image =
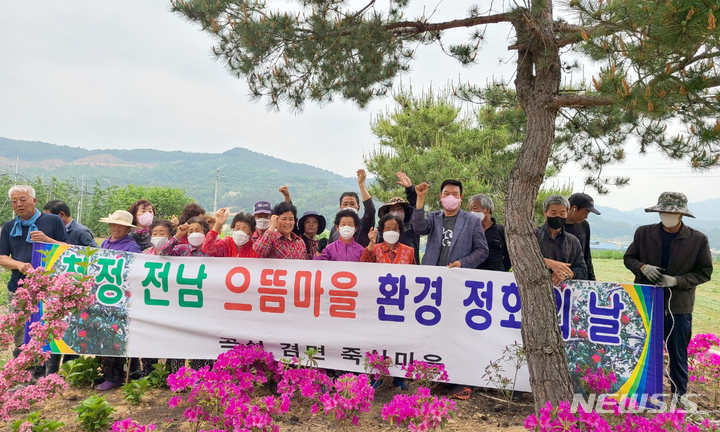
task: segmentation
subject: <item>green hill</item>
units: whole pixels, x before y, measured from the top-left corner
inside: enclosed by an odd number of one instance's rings
[[[0,166],[5,169],[0,172],[14,174],[15,155],[19,156],[19,173],[31,179],[42,175],[46,180],[53,176],[61,180],[72,179],[79,181],[83,174],[91,189],[96,181],[103,187],[132,184],[148,186],[163,186],[180,187],[207,209],[212,210],[214,195],[216,169],[220,168],[220,178],[218,190],[218,207],[231,207],[233,212],[243,209],[249,211],[256,200],[266,199],[274,203],[283,200],[277,189],[282,185],[288,184],[295,204],[300,212],[313,209],[331,218],[337,212],[339,195],[345,191],[359,191],[355,178],[346,178],[310,165],[294,163],[240,148],[235,148],[220,154],[142,149],[134,150],[93,150],[36,142],[0,138]]]

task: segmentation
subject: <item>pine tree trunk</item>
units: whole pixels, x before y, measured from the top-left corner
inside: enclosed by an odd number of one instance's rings
[[[552,284],[538,245],[533,224],[533,210],[538,191],[544,177],[554,138],[557,109],[553,107],[552,101],[558,93],[561,75],[561,66],[558,48],[554,43],[552,27],[552,0],[540,0],[533,3],[533,8],[524,12],[514,24],[519,43],[523,44],[519,50],[516,89],[527,119],[526,137],[510,177],[506,213],[506,226],[509,250],[522,304],[522,337],[528,361],[530,382],[534,397],[536,413],[548,401],[554,404],[572,398],[573,391],[564,343],[560,333]]]

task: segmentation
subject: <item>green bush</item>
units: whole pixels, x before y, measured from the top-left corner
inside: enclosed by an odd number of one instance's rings
[[[80,358],[63,363],[59,372],[69,384],[76,387],[80,387],[93,385],[95,380],[99,377],[99,373],[100,363],[98,359],[94,357],[78,357]]]
[[[152,365],[153,370],[147,377],[149,383],[152,388],[162,389],[167,388],[167,378],[169,375],[169,368],[168,363],[164,364],[157,363]]]
[[[106,428],[111,420],[111,414],[116,410],[105,400],[105,396],[91,396],[83,401],[74,410],[77,414],[77,420],[81,425],[82,429],[88,432],[95,432]]]
[[[145,378],[130,381],[122,386],[122,390],[124,394],[124,399],[130,403],[134,405],[138,405],[140,403],[145,392],[150,386],[150,381],[149,383],[148,377],[143,377]]]
[[[53,421],[40,418],[40,411],[30,413],[26,418],[18,420],[12,423],[11,426],[13,432],[18,432],[23,423],[28,422],[32,424],[31,429],[32,432],[55,432],[66,424],[60,421]]]

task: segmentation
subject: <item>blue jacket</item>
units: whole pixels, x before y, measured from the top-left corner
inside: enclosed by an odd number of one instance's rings
[[[487,258],[489,250],[480,219],[460,209],[458,214],[453,232],[453,236],[448,257],[448,264],[459,260],[463,268],[476,268]],[[430,212],[426,218],[424,210],[415,208],[411,221],[414,232],[419,235],[428,235],[425,254],[422,259],[422,265],[436,265],[440,256],[443,236],[443,211]]]

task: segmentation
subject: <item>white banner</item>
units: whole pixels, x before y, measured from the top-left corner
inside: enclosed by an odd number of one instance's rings
[[[96,277],[96,303],[87,312],[71,318],[71,326],[63,341],[51,344],[54,352],[152,358],[215,359],[217,355],[239,343],[261,343],[279,359],[302,355],[308,347],[321,351],[315,358],[322,368],[362,372],[364,352],[376,350],[391,357],[396,364],[407,364],[414,360],[444,363],[451,382],[481,386],[493,386],[482,376],[489,362],[498,360],[507,346],[520,341],[520,302],[512,273],[438,267],[361,263],[262,259],[167,257],[98,250],[88,273]],[[37,245],[34,259],[57,271],[78,271],[77,263],[82,261],[81,248],[59,245]],[[529,391],[527,368],[517,374],[516,390]],[[504,365],[508,377],[513,378],[515,372]],[[393,374],[403,376],[398,367]]]

